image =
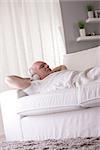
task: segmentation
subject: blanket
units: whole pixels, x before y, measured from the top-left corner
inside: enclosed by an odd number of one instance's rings
[[[92,67],[94,68],[89,68],[83,71],[79,72],[80,71],[69,70],[65,70],[53,73],[54,74],[51,74],[39,82],[41,82],[42,89],[41,87],[42,90],[43,86],[46,91],[48,88],[48,91],[52,90],[56,90],[60,88],[66,88],[79,87],[85,84],[87,84],[93,82],[100,82],[100,67]]]
[[[0,150],[100,150],[100,137],[95,137],[97,138],[91,137],[87,138],[79,138],[73,139],[75,138],[58,140],[53,139],[51,140],[47,139],[49,140],[39,141],[23,141],[21,142],[22,141],[17,142],[19,141],[11,142],[4,142],[0,144]]]
[[[79,86],[85,85],[89,83],[98,83],[99,82],[100,84],[100,67],[95,67],[87,69],[84,71],[80,72],[77,76],[77,80],[75,82],[76,87],[81,87]]]
[[[100,106],[100,67],[92,67],[94,68],[90,68],[84,71],[79,73],[76,83],[76,87],[78,88],[78,102],[81,106],[85,107],[89,107]]]
[[[31,86],[26,89],[24,89],[24,92],[28,94],[29,95],[40,93],[45,93],[53,91],[57,91],[57,90],[66,88],[70,88],[74,86],[74,84],[73,84],[76,77],[77,74],[78,76],[78,71],[67,70],[63,70],[63,71],[56,72],[49,75],[45,78],[42,80],[38,80],[32,81],[32,82]]]
[[[79,71],[69,70],[65,70],[53,73],[48,76],[42,80],[37,80],[32,82],[31,86],[26,89],[24,89],[24,93],[22,90],[18,92],[18,98],[21,97],[29,95],[38,94],[42,94],[56,92],[57,90],[58,94],[61,90],[66,90],[67,93],[68,91],[68,89],[71,88],[75,88],[77,89],[77,93],[78,105],[84,107],[89,107],[100,106],[100,67],[93,67],[91,68],[90,68],[80,72]]]
[[[92,82],[100,82],[100,67],[93,67],[81,72],[72,70],[65,70],[53,73],[49,75],[45,78],[42,80],[37,80],[32,82],[32,84],[31,91],[32,89],[34,93],[42,93],[46,92],[55,91],[59,89],[69,88],[78,87],[79,87],[85,84]]]

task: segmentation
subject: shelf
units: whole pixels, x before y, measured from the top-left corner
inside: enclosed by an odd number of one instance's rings
[[[86,23],[100,23],[100,18],[88,18],[86,21]]]
[[[76,41],[78,42],[83,41],[87,41],[100,40],[100,35],[96,35],[94,36],[90,36],[78,37]]]

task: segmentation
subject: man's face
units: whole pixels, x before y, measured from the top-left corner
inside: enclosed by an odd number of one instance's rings
[[[49,75],[51,72],[52,70],[48,67],[50,66],[45,63],[46,62],[39,61],[35,63],[34,62],[33,66],[35,70],[35,71],[40,77],[42,79]]]

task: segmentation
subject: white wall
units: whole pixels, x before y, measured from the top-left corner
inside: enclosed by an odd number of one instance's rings
[[[91,4],[94,8],[95,9],[100,9],[100,5],[99,7],[100,1],[92,0],[91,1],[87,0],[84,1],[80,0],[82,1],[76,0],[73,1],[69,0],[60,0],[60,4],[61,8],[63,23],[65,36],[65,40],[66,46],[67,51],[65,52],[70,53],[71,53],[87,49],[95,47],[100,45],[100,41],[90,41],[86,42],[88,41],[82,42],[76,42],[76,38],[79,37],[79,33],[78,22],[80,20],[84,20],[84,22],[87,18],[87,12],[86,8],[87,4]],[[86,33],[93,32],[97,33],[95,34],[100,34],[100,28],[98,23],[96,24],[86,24]]]

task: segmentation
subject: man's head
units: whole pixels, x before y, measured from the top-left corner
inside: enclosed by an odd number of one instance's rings
[[[36,62],[31,66],[31,70],[33,70],[33,72],[39,75],[40,79],[43,79],[50,74],[52,70],[48,67],[50,66],[46,64],[46,63],[42,61],[38,61]]]

